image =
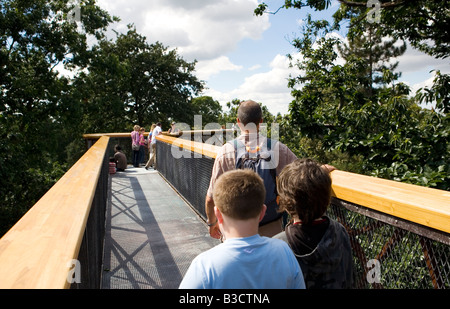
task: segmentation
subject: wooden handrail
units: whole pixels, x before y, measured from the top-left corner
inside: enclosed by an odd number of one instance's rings
[[[403,219],[425,226],[445,232],[450,234],[450,192],[421,186],[404,183],[368,176],[336,170],[331,173],[333,193],[337,198],[394,216]],[[204,155],[212,158],[216,157],[217,152],[220,147],[212,145],[190,141],[168,136],[158,136],[157,139],[163,142],[187,149]]]
[[[234,130],[230,129],[216,129],[214,130],[184,130],[178,133],[172,133],[174,134],[169,133],[166,131],[162,132],[164,135],[178,137],[182,135],[183,134],[185,135],[206,134],[210,135],[217,132],[224,133],[230,132],[234,132]],[[108,136],[114,138],[127,138],[131,137],[131,132],[127,133],[123,133],[97,133],[83,134],[83,138],[89,140],[94,140],[98,139],[103,136]],[[147,130],[144,134],[144,136],[148,136],[149,132]]]
[[[4,236],[0,240],[0,288],[70,288],[70,283],[67,279],[72,266],[70,262],[78,257],[78,255],[94,195],[109,141],[109,137],[105,136],[99,139],[79,160]]]
[[[130,138],[131,136],[131,132],[127,132],[129,133],[97,133],[87,134],[83,134],[83,138],[89,140],[96,140],[102,137],[103,136],[107,136],[113,138]],[[148,136],[149,132],[147,130],[145,133],[144,131],[144,136]]]
[[[336,170],[331,173],[334,194],[337,198],[370,208],[378,211],[428,227],[448,233],[450,233],[450,192],[443,190],[436,189],[389,180],[347,172]]]
[[[0,288],[68,288],[71,284],[67,279],[72,266],[70,261],[77,259],[87,221],[110,137],[128,137],[130,133],[115,133],[98,135],[99,139],[67,173],[0,239]],[[450,233],[450,192],[336,170],[331,173],[333,181],[333,191],[336,197],[349,202],[360,205],[425,226],[448,233]],[[162,135],[157,137],[159,141],[196,152],[214,159],[220,147],[169,136]],[[91,134],[85,138],[93,138]]]
[[[158,135],[156,138],[157,140],[188,150],[204,155],[208,157],[215,158],[218,151],[220,147],[210,144],[203,143],[175,137],[166,135]]]

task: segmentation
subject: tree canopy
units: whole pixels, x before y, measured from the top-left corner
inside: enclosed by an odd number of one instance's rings
[[[195,67],[195,62],[189,63],[176,54],[176,50],[170,50],[159,42],[150,45],[144,36],[140,35],[133,26],[129,24],[127,34],[118,34],[115,40],[101,40],[97,45],[93,47],[91,60],[87,65],[87,73],[82,72],[75,80],[76,89],[82,96],[82,105],[85,110],[82,124],[85,132],[98,132],[99,130],[118,131],[130,130],[134,124],[146,125],[171,118],[181,122],[188,122],[193,112],[191,104],[192,99],[202,91],[203,85],[193,74]]]
[[[134,124],[148,127],[159,120],[167,127],[171,121],[193,124],[194,115],[202,114],[202,123],[235,123],[239,99],[228,101],[225,112],[214,98],[201,95],[205,84],[194,75],[196,61],[188,62],[178,55],[177,50],[158,42],[151,43],[130,24],[125,33],[118,33],[110,40],[105,34],[109,25],[119,20],[96,5],[95,0],[83,0],[76,4],[70,0],[3,0],[0,4],[0,235],[4,232],[34,204],[84,152],[83,133],[131,131]],[[278,137],[300,156],[309,156],[346,170],[450,190],[449,142],[450,76],[437,71],[432,87],[422,89],[416,94],[411,94],[408,86],[398,81],[400,74],[391,60],[405,51],[405,40],[414,47],[436,58],[447,58],[449,54],[448,9],[442,1],[409,0],[379,1],[380,20],[374,23],[368,18],[375,11],[362,0],[342,1],[331,22],[308,18],[301,36],[292,42],[303,57],[301,61],[291,61],[302,73],[289,79],[288,85],[295,100],[290,103],[289,114],[273,116],[261,101],[265,123],[269,131],[273,122],[280,123]],[[283,6],[274,10],[311,8],[319,11],[330,9],[331,0],[286,0]],[[333,31],[341,28],[345,24],[349,25],[346,41],[333,35]],[[268,4],[262,3],[254,10],[257,15],[269,12]],[[421,108],[419,103],[433,103],[433,110]]]
[[[150,126],[152,122],[173,120],[188,121],[192,116],[193,111],[191,100],[203,90],[203,83],[194,76],[195,62],[189,63],[177,54],[176,49],[170,49],[159,42],[151,44],[130,25],[126,33],[117,33],[116,39],[107,39],[105,35],[108,25],[119,20],[97,6],[94,0],[87,0],[76,3],[68,0],[36,1],[6,0],[0,2],[0,101],[0,234],[27,211],[84,152],[83,133],[122,131],[130,130],[134,124]]]
[[[1,91],[0,118],[0,224],[2,228],[21,216],[54,182],[64,172],[65,150],[68,141],[74,138],[78,132],[71,131],[72,123],[65,121],[80,111],[72,100],[70,79],[59,74],[58,68],[65,67],[69,69],[82,66],[88,56],[88,37],[102,39],[104,30],[114,19],[106,12],[97,7],[94,0],[85,0],[79,9],[82,14],[78,24],[69,17],[74,8],[68,1],[61,0],[47,1],[42,0],[28,1],[0,1],[0,87]]]
[[[443,3],[424,1],[380,1],[380,20],[374,23],[366,17],[373,9],[367,7],[365,1],[340,1],[341,5],[335,13],[333,22],[308,17],[301,36],[292,42],[302,56],[301,60],[292,63],[300,69],[301,75],[290,77],[289,84],[293,97],[283,129],[285,141],[301,156],[312,156],[342,168],[361,173],[449,190],[450,186],[450,145],[448,141],[450,130],[448,111],[449,93],[449,76],[437,72],[433,87],[420,90],[415,96],[411,96],[409,87],[397,81],[401,73],[396,71],[396,64],[391,60],[405,51],[405,39],[414,47],[437,58],[446,58],[449,54],[449,40],[444,27],[437,27],[448,23],[448,9],[443,9]],[[331,1],[287,1],[273,13],[283,9],[300,9],[307,6],[317,10],[329,9]],[[343,21],[350,25],[346,40],[341,40],[332,32],[340,28]],[[262,3],[255,10],[256,15],[269,12],[267,4]],[[418,103],[434,103],[434,110],[421,108]]]
[[[361,22],[366,18],[368,14],[374,14],[376,9],[379,9],[380,19],[382,26],[378,29],[384,36],[388,35],[392,36],[396,39],[409,40],[414,47],[433,56],[441,58],[445,58],[449,56],[450,48],[450,40],[446,30],[448,26],[450,19],[447,6],[445,1],[409,0],[383,0],[375,1],[380,5],[377,7],[372,0],[368,5],[368,1],[362,0],[339,0],[340,4],[339,8],[334,15],[335,22],[334,27],[339,28],[339,23],[344,20],[351,20],[350,27],[362,29]],[[269,6],[263,2],[255,9],[255,14],[260,15],[266,12],[271,13],[275,13],[282,9],[300,9],[304,7],[308,7],[320,11],[329,9],[331,5],[331,0],[285,0],[285,4],[275,10],[269,10]]]

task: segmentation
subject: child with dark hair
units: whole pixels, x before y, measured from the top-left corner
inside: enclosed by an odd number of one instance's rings
[[[125,170],[127,167],[127,160],[126,156],[122,151],[122,149],[120,145],[115,145],[114,151],[115,149],[114,160],[116,164],[117,170],[118,171],[125,171]]]
[[[287,242],[293,251],[302,270],[307,288],[320,288],[324,289],[337,288],[351,288],[353,281],[353,266],[352,253],[348,233],[341,224],[325,215],[331,199],[331,178],[327,169],[310,159],[298,159],[285,167],[278,177],[277,183],[280,211],[285,211],[291,216],[291,222],[286,226],[285,231],[273,236]]]

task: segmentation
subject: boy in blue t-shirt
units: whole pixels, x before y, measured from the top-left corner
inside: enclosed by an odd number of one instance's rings
[[[302,272],[292,251],[286,243],[278,239],[263,237],[258,234],[258,226],[260,221],[264,216],[266,209],[264,204],[265,190],[262,179],[254,172],[250,170],[232,170],[221,175],[216,183],[213,194],[215,205],[215,214],[218,221],[212,224],[218,224],[221,232],[225,239],[223,243],[197,256],[192,262],[180,285],[180,288],[195,289],[199,288],[210,289],[258,289],[305,288]]]

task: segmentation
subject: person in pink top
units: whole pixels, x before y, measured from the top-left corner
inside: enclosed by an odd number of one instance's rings
[[[139,131],[140,127],[139,125],[135,125],[134,127],[134,131],[131,132],[132,148],[133,155],[132,156],[132,162],[134,167],[138,167],[139,165],[139,151],[140,147],[139,142],[140,136]]]
[[[145,132],[145,128],[143,127],[141,127],[139,131],[139,144],[140,148],[139,149],[139,153],[138,166],[143,163],[145,156],[145,151],[147,140],[146,142],[144,134]]]

